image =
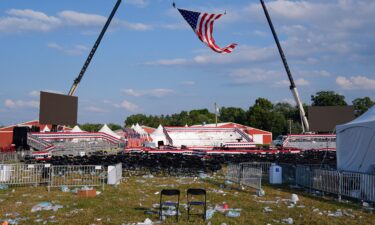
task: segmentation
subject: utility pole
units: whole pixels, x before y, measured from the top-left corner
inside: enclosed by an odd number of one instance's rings
[[[215,123],[217,128],[218,124],[218,117],[217,119],[218,115],[217,116],[218,112],[217,104],[215,101],[214,105],[215,111]]]

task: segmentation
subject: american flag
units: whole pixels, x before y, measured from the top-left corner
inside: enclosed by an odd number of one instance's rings
[[[231,53],[233,50],[237,45],[238,44],[233,43],[223,48],[220,48],[220,47],[216,45],[215,41],[212,35],[213,31],[213,25],[215,20],[219,19],[222,15],[223,14],[212,14],[196,12],[182,9],[178,9],[181,14],[191,27],[198,36],[201,41],[207,44],[210,48],[216,52],[221,53]]]

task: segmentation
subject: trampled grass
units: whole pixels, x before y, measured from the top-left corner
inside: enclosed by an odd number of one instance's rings
[[[218,224],[282,224],[282,219],[292,217],[295,224],[372,224],[375,219],[373,214],[366,212],[360,207],[360,203],[340,203],[331,198],[314,197],[310,194],[283,186],[263,186],[266,193],[265,197],[256,197],[254,188],[242,188],[237,185],[225,186],[220,176],[214,176],[213,178],[203,179],[191,177],[159,177],[147,178],[140,176],[126,177],[118,187],[105,186],[105,190],[98,196],[94,198],[82,198],[73,193],[64,193],[56,188],[48,192],[46,187],[13,187],[0,191],[0,216],[2,220],[16,217],[24,219],[19,224],[103,224],[123,224],[140,222],[148,218],[155,222],[159,220],[158,215],[144,213],[157,213],[157,209],[151,207],[159,201],[161,189],[174,188],[181,189],[181,204],[186,203],[186,190],[193,187],[206,188],[209,208],[226,201],[230,208],[242,208],[240,217],[230,218],[216,211],[211,221],[211,225]],[[196,216],[187,221],[187,213],[183,206],[180,206],[181,212],[178,223],[176,223],[174,217],[167,217],[163,224],[204,224],[209,223]],[[30,212],[33,205],[46,201],[65,206],[56,212],[48,211]],[[290,198],[292,193],[298,194],[300,200],[295,208],[288,208]],[[328,211],[335,213],[339,208],[345,215],[338,217],[328,216]],[[267,205],[274,211],[266,213],[262,211]],[[99,187],[98,191],[103,191]]]

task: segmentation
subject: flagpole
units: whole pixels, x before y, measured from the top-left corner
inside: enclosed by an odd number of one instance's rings
[[[281,46],[277,35],[273,25],[269,14],[265,4],[264,0],[260,0],[263,9],[269,25],[275,41],[281,58],[290,82],[290,89],[295,99],[298,108],[299,108],[301,119],[303,132],[308,132],[309,130],[309,124],[307,120],[305,112],[297,89],[293,78],[288,65],[285,55]]]
[[[214,105],[215,111],[215,122],[217,128],[218,124],[217,125],[218,121],[217,122],[218,118],[216,117],[218,117],[217,113],[218,113],[217,107],[217,103],[215,101]]]

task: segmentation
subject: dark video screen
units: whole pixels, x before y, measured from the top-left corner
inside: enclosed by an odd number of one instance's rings
[[[310,127],[310,131],[319,132],[333,132],[337,125],[343,124],[351,121],[355,118],[354,111],[354,106],[312,106],[308,108],[308,119]]]
[[[44,92],[42,91],[40,94],[40,103],[39,118],[39,122],[42,124],[67,125],[77,125],[78,96],[71,96],[60,94]]]

